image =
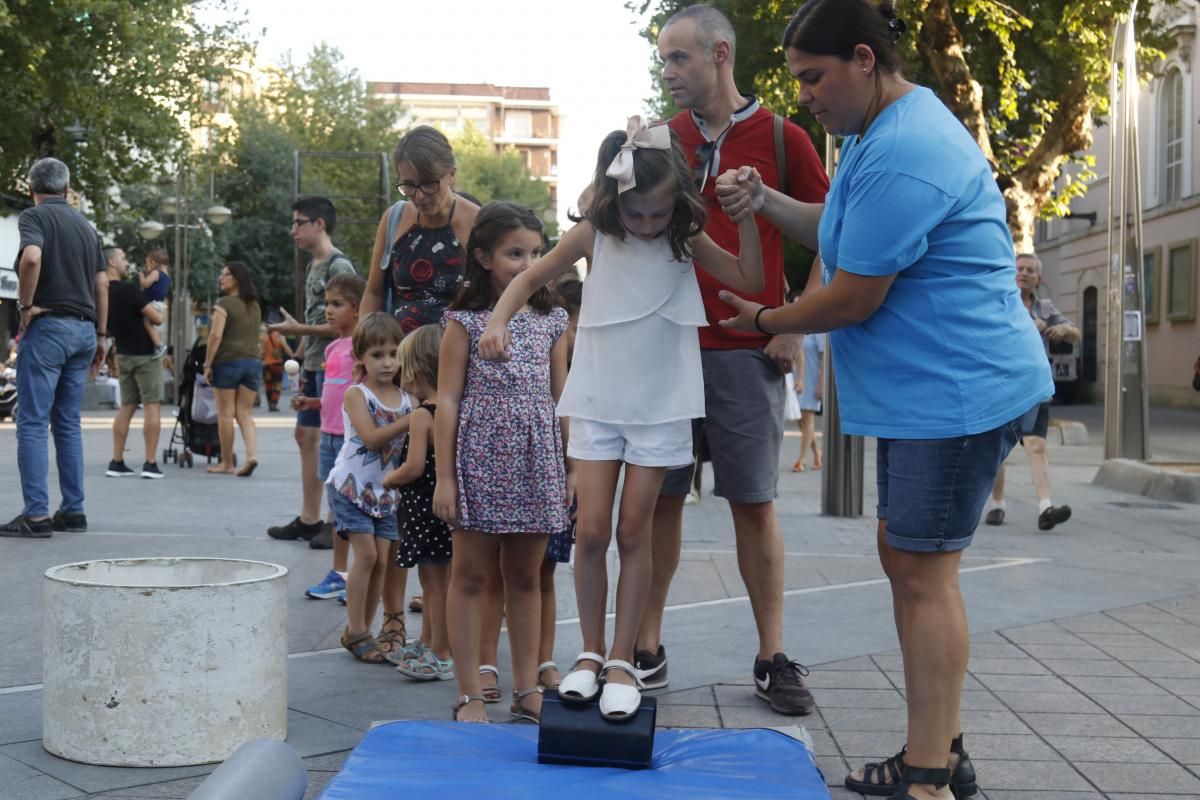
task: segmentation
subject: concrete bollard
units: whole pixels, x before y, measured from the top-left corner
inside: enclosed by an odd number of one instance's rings
[[[242,743],[257,738],[287,738],[287,675],[286,568],[264,562],[211,558],[146,558],[90,561],[51,567],[44,575],[43,747],[54,755],[88,764],[157,767],[191,765],[223,761]]]
[[[188,796],[188,800],[229,800],[233,798],[252,798],[256,800],[301,800],[307,790],[307,775],[303,761],[293,748],[282,742],[269,739],[257,739],[244,743],[196,789]]]

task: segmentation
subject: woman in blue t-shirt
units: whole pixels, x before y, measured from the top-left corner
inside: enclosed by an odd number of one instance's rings
[[[821,264],[800,301],[774,310],[721,293],[738,313],[722,325],[770,334],[829,331],[844,432],[877,437],[878,548],[890,584],[907,680],[908,730],[906,750],[879,764],[870,764],[847,777],[845,785],[858,792],[889,796],[925,800],[975,794],[975,774],[963,750],[959,724],[960,695],[968,657],[968,629],[957,577],[962,551],[968,546],[1000,464],[1016,442],[1021,419],[1054,392],[1042,345],[1015,286],[1013,247],[1002,195],[976,142],[931,91],[904,80],[896,44],[905,28],[890,0],[880,5],[864,0],[808,0],[793,17],[782,38],[788,69],[800,83],[799,100],[831,134],[845,137],[839,167],[824,204],[804,204],[763,186],[752,168],[742,167],[742,183],[723,192],[722,203],[731,214],[762,213],[791,237],[819,251]]]

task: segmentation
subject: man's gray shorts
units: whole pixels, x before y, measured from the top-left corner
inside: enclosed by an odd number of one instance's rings
[[[704,349],[702,355],[706,410],[705,430],[714,473],[714,494],[733,503],[750,504],[772,501],[777,495],[780,450],[783,433],[783,413],[785,398],[785,381],[775,364],[758,349],[719,350]],[[693,468],[686,467],[668,471],[660,494],[672,497],[689,493]]]

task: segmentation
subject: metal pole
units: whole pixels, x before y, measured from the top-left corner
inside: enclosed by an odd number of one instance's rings
[[[828,338],[824,356],[824,433],[825,467],[822,471],[821,514],[845,518],[861,516],[863,511],[864,446],[862,437],[842,434],[832,355],[833,345]],[[826,135],[825,165],[831,179],[836,170],[836,143],[833,136]]]
[[[185,183],[182,166],[176,177],[175,191],[173,268],[176,285],[175,297],[172,303],[172,338],[174,350],[172,360],[175,400],[178,406],[184,365],[190,351],[190,345],[187,332],[190,302],[187,287],[187,277],[183,265],[183,237],[185,233],[180,223],[180,205],[183,201]]]
[[[1120,291],[1122,272],[1123,227],[1124,159],[1118,154],[1118,127],[1121,123],[1118,63],[1118,56],[1121,38],[1121,22],[1115,26],[1110,72],[1109,173],[1106,288],[1105,299],[1106,306],[1104,419],[1105,459],[1120,457],[1121,356],[1121,300]],[[1114,216],[1117,220],[1114,232]]]

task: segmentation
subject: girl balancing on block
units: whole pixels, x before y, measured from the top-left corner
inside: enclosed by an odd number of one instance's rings
[[[506,361],[512,337],[509,322],[532,294],[584,257],[592,259],[593,268],[585,285],[571,370],[557,412],[570,420],[568,454],[575,468],[578,503],[575,578],[584,649],[558,688],[566,702],[589,702],[599,693],[601,714],[609,720],[633,717],[640,705],[640,680],[633,664],[636,637],[651,582],[651,518],[666,469],[692,463],[691,419],[705,415],[698,328],[707,324],[692,259],[723,283],[750,294],[763,290],[760,242],[752,217],[740,224],[741,252],[737,257],[721,249],[702,231],[706,214],[682,150],[666,126],[646,128],[637,116],[630,118],[626,130],[611,133],[601,144],[587,217],[565,234],[555,249],[511,281],[495,308],[478,345],[481,358]],[[622,465],[625,471],[616,533],[620,563],[613,647],[605,653],[606,553],[612,537],[611,519]],[[719,180],[737,181],[732,171]]]

